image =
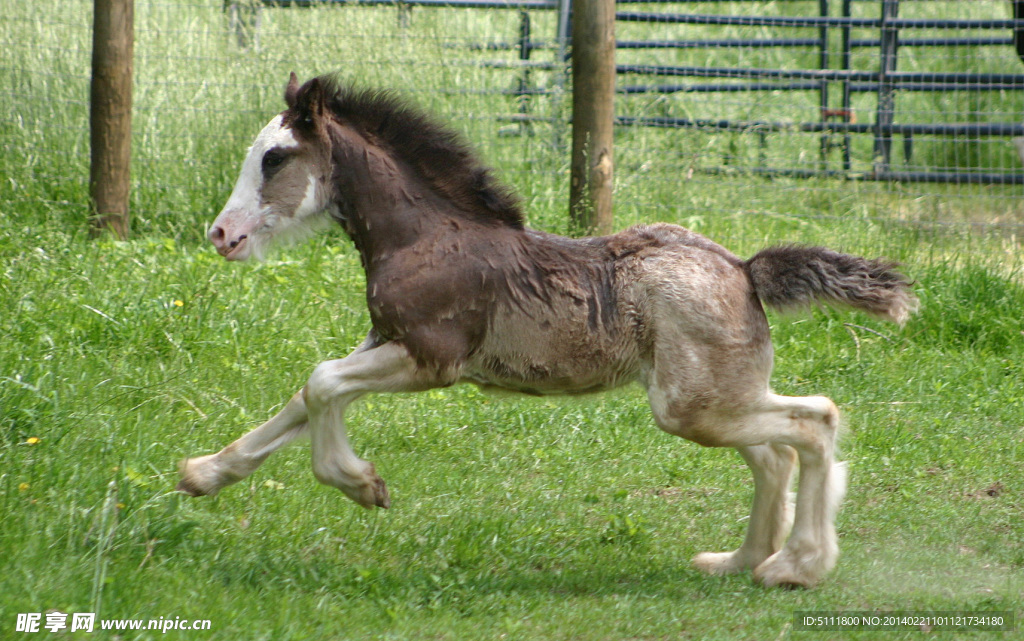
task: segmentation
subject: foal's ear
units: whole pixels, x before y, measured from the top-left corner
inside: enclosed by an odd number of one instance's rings
[[[298,78],[294,71],[290,73],[290,77],[284,93],[284,98],[286,103],[289,108],[293,108],[296,103],[299,86]]]
[[[310,127],[321,120],[326,109],[326,93],[323,82],[320,78],[313,78],[300,87],[296,87],[297,80],[293,72],[285,96],[289,107],[297,116],[296,122],[299,126]]]

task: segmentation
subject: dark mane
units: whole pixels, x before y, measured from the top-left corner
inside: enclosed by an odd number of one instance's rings
[[[518,228],[524,226],[524,216],[517,197],[512,190],[498,181],[457,132],[410,106],[395,94],[386,91],[358,88],[330,76],[324,76],[319,79],[323,86],[328,108],[336,117],[374,139],[414,168],[438,193],[475,218],[485,222],[496,221]]]

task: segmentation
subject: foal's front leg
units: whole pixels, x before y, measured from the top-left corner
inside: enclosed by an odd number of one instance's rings
[[[213,495],[226,486],[242,480],[253,472],[276,450],[307,432],[308,414],[303,390],[299,390],[280,412],[263,424],[233,442],[217,453],[183,460],[179,465],[180,480],[176,489],[192,496]],[[376,344],[375,336],[371,333],[350,357],[372,348]]]
[[[419,366],[404,346],[398,343],[390,342],[339,360],[324,362],[315,369],[303,391],[310,426],[312,465],[314,474],[320,482],[338,488],[354,501],[365,507],[390,507],[390,498],[384,482],[377,474],[374,465],[356,456],[348,441],[344,418],[345,409],[355,400],[368,392],[404,392],[425,390],[439,385],[437,376]]]
[[[292,440],[304,434],[307,428],[307,412],[303,395],[301,391],[292,397],[284,409],[265,423],[233,442],[217,453],[183,460],[179,466],[180,479],[176,489],[192,496],[213,495],[226,486],[242,480],[256,470],[270,454]]]

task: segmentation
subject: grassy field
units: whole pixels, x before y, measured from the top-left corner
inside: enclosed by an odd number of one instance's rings
[[[371,397],[352,409],[353,445],[390,483],[393,508],[368,512],[313,480],[305,444],[282,450],[252,477],[212,498],[188,499],[173,492],[178,459],[215,450],[276,412],[320,361],[347,353],[369,329],[358,256],[339,232],[278,252],[263,264],[227,265],[202,238],[230,190],[241,156],[260,126],[281,108],[280,91],[289,69],[305,76],[338,68],[368,83],[395,86],[457,125],[524,196],[534,227],[565,230],[566,160],[542,127],[534,137],[500,137],[493,117],[514,109],[488,92],[512,86],[514,78],[459,62],[496,55],[452,50],[452,34],[515,34],[516,15],[414,12],[415,31],[400,32],[392,10],[267,11],[260,51],[240,51],[225,31],[219,3],[138,3],[134,234],[130,241],[90,240],[86,232],[89,2],[72,2],[59,15],[34,4],[0,0],[0,91],[5,92],[0,128],[0,638],[36,638],[14,632],[18,613],[97,612],[100,619],[208,619],[209,631],[67,633],[67,639],[387,639],[406,640],[919,639],[921,631],[810,632],[794,629],[796,611],[1012,611],[1018,629],[977,638],[1019,638],[1024,610],[1024,289],[1018,188],[886,188],[837,182],[686,176],[686,160],[708,143],[673,132],[620,131],[617,224],[659,219],[685,224],[746,255],[767,243],[790,240],[899,259],[916,282],[923,310],[901,330],[860,316],[821,311],[802,319],[771,317],[778,358],[773,386],[780,394],[828,394],[843,408],[846,426],[842,456],[851,466],[850,490],[838,520],[842,553],[837,569],[814,591],[765,590],[744,576],[709,579],[688,564],[697,552],[735,548],[742,540],[752,488],[749,473],[733,451],[704,449],[659,432],[639,388],[580,400],[489,398],[468,385],[416,395]],[[379,48],[324,34],[345,30],[384,42]]]

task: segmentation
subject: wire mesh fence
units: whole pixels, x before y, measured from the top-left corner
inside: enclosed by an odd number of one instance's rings
[[[1017,224],[1022,171],[1012,138],[1020,135],[1023,67],[1014,47],[1010,2],[774,2],[769,13],[764,3],[705,3],[697,12],[620,14],[619,40],[634,41],[653,37],[661,46],[620,51],[621,89],[627,93],[619,106],[628,124],[669,128],[689,180],[732,193],[733,208],[805,216],[847,216],[857,211],[867,216],[956,225],[974,222]],[[780,211],[773,190],[832,193],[832,198],[786,198]],[[822,200],[842,203],[834,209]]]
[[[1015,47],[1014,3],[1003,0],[964,2],[937,0],[815,0],[743,1],[619,3],[616,162],[616,224],[666,219],[699,227],[716,219],[727,233],[743,239],[744,221],[752,218],[785,220],[780,235],[809,221],[826,226],[843,221],[893,222],[1015,235],[1024,229],[1022,160],[1013,139],[1024,135],[1024,66]],[[557,1],[480,2],[256,2],[136,0],[132,215],[138,233],[199,230],[220,207],[234,180],[239,160],[258,129],[284,106],[280,96],[290,70],[302,78],[333,71],[359,84],[394,89],[456,126],[524,197],[533,224],[557,231],[566,230],[569,108],[564,43]],[[46,224],[63,225],[88,216],[88,102],[92,2],[69,0],[58,9],[43,4],[0,0],[2,122],[0,132],[4,181],[0,194],[6,216],[41,211]]]

